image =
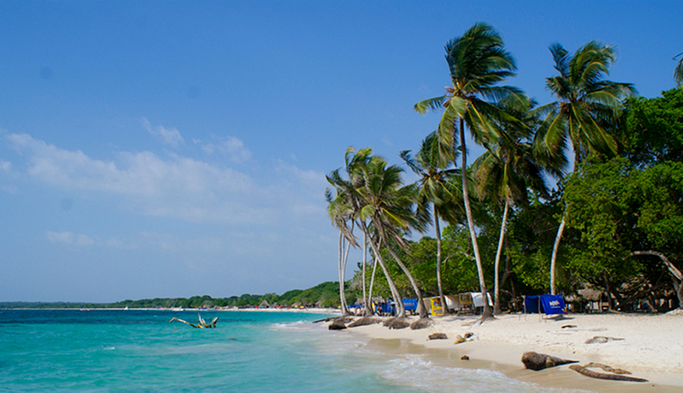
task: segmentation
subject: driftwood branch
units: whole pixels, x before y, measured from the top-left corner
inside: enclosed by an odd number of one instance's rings
[[[622,373],[616,374],[601,373],[586,369],[587,367],[574,364],[569,366],[569,368],[583,375],[593,378],[609,380],[621,381],[636,382],[648,382],[648,380],[646,379],[635,377],[631,377],[626,375],[622,375],[625,370],[616,369]],[[586,366],[595,366],[593,363]],[[597,366],[604,369],[603,365]],[[611,369],[608,365],[607,367]]]
[[[206,322],[198,313],[198,320],[199,320],[197,324],[194,324],[181,319],[175,317],[170,320],[169,323],[175,321],[177,321],[188,325],[193,327],[194,328],[215,328],[218,320],[219,318],[217,317],[213,319],[210,323],[206,323]]]

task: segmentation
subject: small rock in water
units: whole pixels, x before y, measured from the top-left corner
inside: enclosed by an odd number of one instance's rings
[[[444,333],[433,333],[428,336],[429,340],[442,339],[448,339],[447,335]]]

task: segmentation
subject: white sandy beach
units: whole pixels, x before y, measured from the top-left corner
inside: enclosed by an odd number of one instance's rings
[[[369,347],[392,353],[423,353],[435,364],[471,368],[487,368],[501,371],[513,378],[546,386],[576,388],[599,392],[683,392],[683,312],[658,315],[602,314],[570,314],[560,318],[542,318],[538,315],[502,315],[478,325],[476,316],[449,316],[433,318],[433,325],[423,330],[390,330],[379,324],[348,329],[349,334],[361,334],[367,337]],[[525,370],[520,359],[525,351],[533,351],[567,359],[577,360],[582,365],[593,361],[632,371],[633,376],[649,379],[648,383],[641,383],[598,380],[581,375],[569,369],[566,365],[540,371]],[[470,341],[454,345],[455,337],[467,333],[474,333]],[[448,340],[428,340],[428,335],[437,332],[448,334]],[[609,337],[609,341],[602,343],[585,343],[596,336]],[[470,357],[470,361],[460,360],[464,354]],[[602,373],[601,369],[591,369]]]

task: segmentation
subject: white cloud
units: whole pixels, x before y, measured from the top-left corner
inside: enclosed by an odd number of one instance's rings
[[[175,148],[177,148],[180,143],[184,143],[184,141],[178,130],[176,128],[172,128],[168,129],[160,125],[155,127],[153,127],[149,121],[145,118],[141,119],[143,125],[148,132],[153,135],[160,138],[165,143]]]
[[[49,241],[53,243],[59,243],[72,244],[75,237],[73,233],[67,232],[55,232],[47,231],[46,235]]]
[[[324,173],[311,170],[303,170],[291,164],[285,162],[281,160],[276,160],[275,171],[285,183],[285,190],[278,192],[285,195],[292,193],[292,212],[297,216],[315,216],[326,217],[326,212],[322,203],[325,188],[329,186]]]
[[[151,152],[119,152],[113,160],[93,159],[80,150],[66,150],[24,134],[10,134],[6,136],[12,147],[25,157],[24,170],[16,176],[27,176],[44,184],[73,192],[94,193],[115,198],[118,205],[142,215],[173,218],[193,222],[219,222],[238,227],[249,225],[262,225],[274,227],[293,218],[315,220],[325,216],[323,194],[326,184],[323,173],[303,170],[281,161],[277,163],[272,181],[265,183],[265,187],[258,187],[251,177],[242,172],[186,157],[171,155],[162,158]]]
[[[70,232],[55,232],[47,231],[46,234],[48,240],[52,243],[72,245],[80,247],[90,246],[95,244],[94,240],[88,236],[84,235],[77,235]]]
[[[263,199],[249,176],[229,168],[222,168],[188,158],[173,156],[165,160],[150,152],[121,152],[116,161],[105,161],[93,159],[80,151],[68,151],[35,139],[25,134],[11,134],[6,137],[17,150],[28,153],[27,174],[45,183],[65,189],[100,192],[124,198],[125,202],[147,215],[171,217],[191,221],[232,221],[238,223],[251,223],[265,219],[264,211],[255,211],[251,206]]]
[[[207,154],[211,155],[217,152],[227,156],[231,162],[240,164],[249,161],[251,158],[251,152],[246,148],[241,140],[235,137],[227,137],[216,144],[211,143],[203,145],[202,148]]]
[[[4,172],[5,173],[10,173],[12,168],[12,167],[11,163],[0,159],[0,171]]]
[[[328,184],[326,180],[325,173],[311,170],[303,170],[282,160],[276,160],[275,169],[278,174],[296,182],[303,182],[313,187],[326,187]]]

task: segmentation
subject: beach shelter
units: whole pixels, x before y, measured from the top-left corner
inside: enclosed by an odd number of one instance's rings
[[[472,309],[476,307],[484,307],[483,298],[480,292],[467,292],[454,295],[449,295],[445,296],[446,304],[448,309],[457,311],[469,309]],[[490,294],[487,293],[487,297],[489,305],[493,305]]]
[[[259,305],[258,308],[269,308],[271,307],[269,303],[264,299]]]
[[[479,292],[471,292],[472,304],[473,302],[474,307],[482,307],[484,306],[484,302],[482,294]],[[487,298],[489,306],[493,306],[493,305],[490,294],[487,293]]]
[[[563,297],[560,295],[542,295],[524,296],[524,313],[544,313],[547,315],[566,314],[566,308]]]

